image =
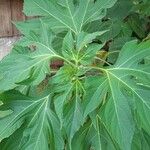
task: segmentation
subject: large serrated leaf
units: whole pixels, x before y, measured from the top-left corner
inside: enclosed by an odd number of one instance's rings
[[[26,54],[24,53],[26,52],[20,52],[24,50],[24,47],[19,47],[19,52],[16,53],[14,49],[10,55],[3,59],[0,65],[0,74],[2,77],[0,80],[0,91],[3,91],[11,89],[19,85],[20,84],[27,84],[38,85],[41,81],[45,79],[46,75],[50,73],[50,61],[52,58],[59,57],[59,56],[52,47],[51,45],[52,41],[52,34],[50,30],[44,25],[42,21],[41,22],[41,32],[40,36],[32,31],[27,37],[25,37],[19,41],[18,41],[17,45],[24,46],[30,46],[31,48],[30,52]]]
[[[139,44],[135,41],[131,41],[125,45],[121,51],[118,59],[115,65],[106,69],[98,68],[106,73],[106,82],[105,89],[107,85],[110,88],[107,92],[108,95],[105,101],[107,101],[105,108],[100,115],[105,123],[110,133],[115,138],[119,145],[121,149],[131,149],[131,145],[134,132],[134,124],[132,115],[131,110],[129,104],[129,100],[133,101],[138,113],[137,113],[140,119],[142,127],[149,133],[149,122],[150,118],[148,117],[150,112],[149,99],[149,95],[150,75],[150,71],[149,73],[150,68],[142,63],[142,60],[146,57],[150,55],[150,43],[149,41]],[[89,102],[93,105],[87,105],[86,110],[91,110],[95,109],[95,106],[101,103],[100,100],[98,104],[96,97]],[[103,89],[99,88],[94,94],[94,96],[98,90],[100,94]]]
[[[101,19],[104,14],[104,10],[113,6],[116,1],[117,0],[98,0],[94,2],[93,0],[86,0],[78,1],[77,4],[74,4],[73,0],[53,1],[45,0],[41,2],[40,0],[36,0],[31,1],[29,0],[25,0],[25,4],[24,9],[25,14],[29,16],[44,16],[49,17],[49,23],[50,21],[53,25],[53,22],[55,22],[55,27],[63,27],[73,31],[74,33],[78,33],[81,32],[83,26],[86,24],[95,20]]]
[[[63,141],[61,136],[61,132],[59,126],[59,122],[56,116],[49,107],[50,103],[50,95],[45,95],[47,96],[37,99],[32,99],[24,96],[17,92],[13,91],[8,93],[9,92],[5,93],[0,97],[3,99],[4,104],[6,107],[10,107],[10,108],[15,111],[7,117],[1,119],[0,130],[0,140],[2,140],[7,137],[14,133],[23,123],[25,127],[23,130],[23,134],[19,141],[18,146],[20,149],[33,149],[40,150],[42,147],[46,150],[50,149],[48,148],[56,149],[58,150],[63,149]],[[58,135],[54,134],[53,134],[52,129]],[[17,97],[18,99],[15,98]]]

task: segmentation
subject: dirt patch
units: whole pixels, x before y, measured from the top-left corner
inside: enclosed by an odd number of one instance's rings
[[[0,38],[0,60],[8,54],[11,50],[13,46],[13,44],[20,38],[17,36],[13,37],[5,38]]]

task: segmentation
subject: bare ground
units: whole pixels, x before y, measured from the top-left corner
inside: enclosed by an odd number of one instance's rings
[[[16,36],[16,37],[1,38],[0,39],[0,60],[8,54],[10,53],[8,52],[10,52],[12,48],[14,43],[20,38]]]

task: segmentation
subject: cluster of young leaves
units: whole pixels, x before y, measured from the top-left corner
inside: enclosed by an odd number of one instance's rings
[[[15,45],[11,53],[2,60],[0,66],[0,150],[63,150],[150,150],[150,49],[149,31],[148,27],[150,11],[147,9],[150,5],[149,0],[48,0],[24,0],[24,13],[28,16],[39,16],[37,18],[23,22],[15,23],[24,36]],[[54,70],[53,63],[62,60],[62,65]]]

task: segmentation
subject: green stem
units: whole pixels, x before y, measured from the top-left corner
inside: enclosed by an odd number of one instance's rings
[[[114,53],[119,53],[120,51],[119,50],[117,51],[108,52],[107,56]]]
[[[99,67],[89,66],[90,67],[86,67],[84,68],[89,68],[91,70],[92,69],[99,70],[103,72],[107,72],[107,70],[103,68]]]
[[[112,65],[108,62],[98,57],[95,57],[95,59],[97,59],[105,63],[110,66]]]

